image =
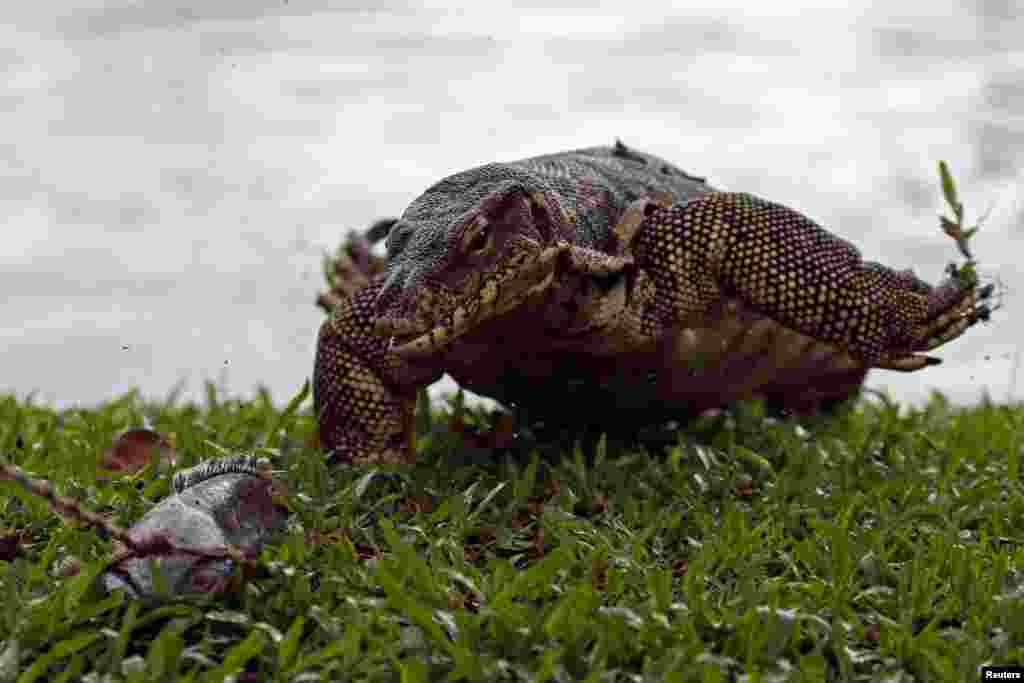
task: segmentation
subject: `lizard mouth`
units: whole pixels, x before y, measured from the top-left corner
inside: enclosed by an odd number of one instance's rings
[[[529,299],[547,290],[556,278],[559,256],[568,249],[568,244],[561,243],[535,252],[523,252],[504,268],[481,280],[482,284],[474,291],[456,296],[457,304],[444,314],[428,329],[407,321],[380,320],[377,324],[377,332],[391,333],[390,352],[410,361],[435,355],[446,351],[455,340],[474,330],[482,323],[513,310]]]
[[[393,349],[404,345],[422,336],[431,329],[431,324],[418,322],[405,318],[383,317],[376,321],[374,328],[376,334],[389,337],[389,348]]]
[[[421,336],[421,335],[417,333],[411,334],[399,334],[391,335],[391,343],[396,346],[400,346]]]
[[[391,335],[389,342],[389,351],[394,352],[402,348],[425,335],[419,334],[403,334],[399,335]]]

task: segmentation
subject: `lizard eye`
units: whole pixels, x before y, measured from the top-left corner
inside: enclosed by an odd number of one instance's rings
[[[477,222],[472,226],[467,231],[463,239],[463,249],[466,254],[474,255],[485,251],[490,245],[490,232],[487,225],[481,222]]]

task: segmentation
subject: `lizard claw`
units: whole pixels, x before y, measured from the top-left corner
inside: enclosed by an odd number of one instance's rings
[[[991,310],[985,302],[992,297],[994,286],[989,284],[979,290],[973,286],[961,288],[954,283],[946,282],[932,293],[929,309],[930,315],[915,331],[912,337],[911,351],[931,351],[957,338],[979,321],[988,320]]]
[[[911,372],[919,370],[925,367],[941,364],[942,360],[936,357],[913,353],[901,352],[894,352],[884,355],[871,366],[875,368],[906,372]]]
[[[908,348],[883,354],[872,366],[877,368],[908,372],[918,370],[924,367],[941,363],[941,359],[919,353],[934,350],[959,337],[978,322],[988,320],[993,309],[986,302],[991,298],[995,290],[994,285],[990,284],[978,289],[973,286],[963,287],[954,281],[948,281],[933,290],[929,296],[929,318],[914,328]]]

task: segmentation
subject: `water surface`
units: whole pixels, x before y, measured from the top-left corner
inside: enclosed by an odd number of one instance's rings
[[[479,8],[477,3],[219,0],[209,4],[147,0],[19,4],[0,28],[0,63],[7,85],[0,93],[0,213],[4,227],[0,244],[0,389],[65,406],[96,403],[137,386],[148,397],[160,398],[182,381],[186,397],[200,397],[203,379],[214,379],[230,394],[248,396],[262,383],[282,402],[310,375],[319,315],[312,302],[321,282],[320,257],[348,229],[397,213],[434,180],[474,165],[623,139],[726,188],[748,191],[795,207],[861,246],[864,255],[936,280],[956,251],[937,229],[939,158],[951,162],[971,217],[992,209],[975,247],[986,273],[1001,278],[1011,291],[996,321],[943,350],[944,365],[912,376],[876,371],[869,382],[904,400],[919,401],[937,386],[959,401],[1024,394],[1024,371],[1014,380],[1014,356],[1021,351],[1024,133],[1024,21],[1017,2],[917,2],[902,15],[888,3],[742,3],[684,10],[665,2],[606,4],[596,11],[574,3]]]

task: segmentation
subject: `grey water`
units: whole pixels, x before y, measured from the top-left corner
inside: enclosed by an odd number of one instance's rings
[[[10,5],[0,26],[0,218],[0,390],[59,406],[92,405],[136,387],[157,400],[180,385],[184,398],[199,398],[208,379],[233,396],[249,396],[262,384],[283,403],[310,374],[320,313],[312,304],[322,281],[320,258],[348,230],[394,214],[438,178],[478,164],[621,140],[729,189],[746,191],[792,206],[859,246],[865,256],[937,281],[957,253],[936,222],[943,207],[935,164],[949,161],[971,220],[989,212],[974,245],[984,275],[1002,281],[1006,294],[994,320],[939,351],[945,364],[913,375],[874,371],[868,383],[901,401],[920,402],[936,387],[960,403],[1024,396],[1021,323],[1024,245],[1024,7],[1011,0],[907,2],[735,2],[702,6],[673,2],[522,4],[222,0],[205,4],[163,0],[81,0]]]

